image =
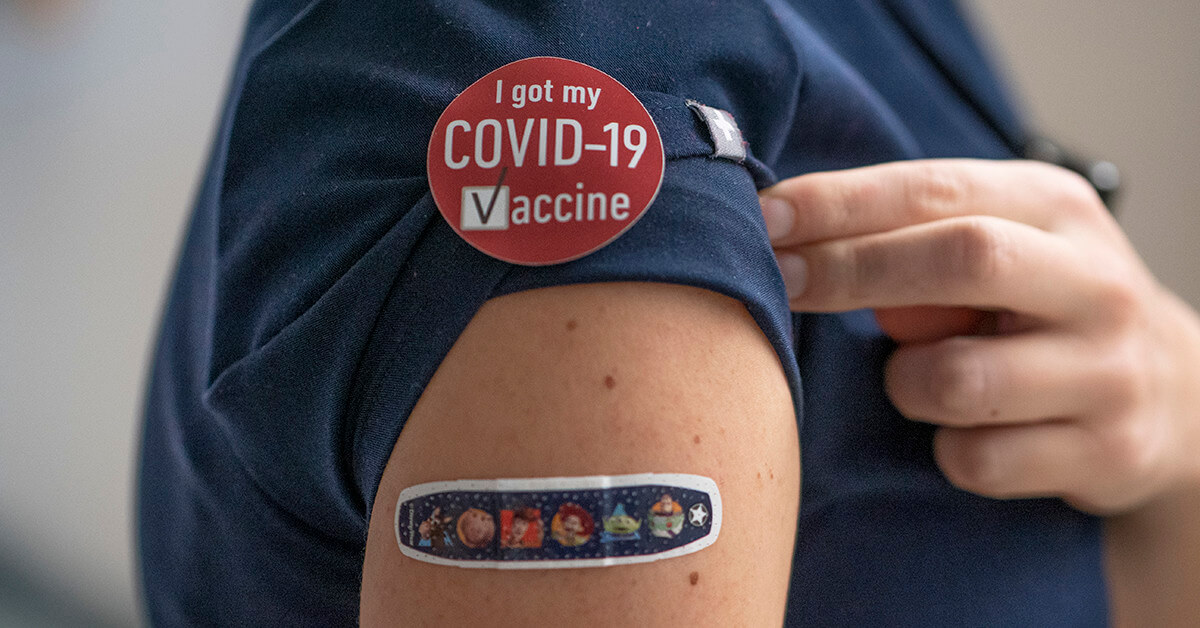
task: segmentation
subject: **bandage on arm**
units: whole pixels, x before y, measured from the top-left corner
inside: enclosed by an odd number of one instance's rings
[[[740,302],[705,290],[662,284],[611,283],[545,288],[492,299],[479,311],[440,366],[408,420],[385,469],[370,520],[362,584],[361,625],[516,625],[559,618],[580,625],[778,625],[783,621],[799,498],[799,447],[792,399],[775,351]],[[421,483],[464,479],[614,476],[638,473],[677,473],[704,476],[717,482],[723,509],[721,531],[716,543],[695,553],[643,563],[572,569],[467,569],[418,561],[401,554],[393,519],[401,490]]]

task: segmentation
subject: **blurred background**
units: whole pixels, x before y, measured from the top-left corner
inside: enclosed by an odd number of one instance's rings
[[[134,581],[132,493],[138,423],[145,364],[182,227],[207,149],[248,1],[0,0],[0,626],[126,626],[141,623]],[[1161,281],[1200,307],[1200,265],[1194,245],[1200,234],[1200,1],[1164,0],[1136,3],[1118,0],[966,0],[1035,127],[1088,156],[1117,162],[1125,178],[1120,220]]]

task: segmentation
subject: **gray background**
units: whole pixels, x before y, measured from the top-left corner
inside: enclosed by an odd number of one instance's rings
[[[137,418],[146,356],[184,219],[205,153],[246,4],[245,0],[64,2],[0,0],[0,625],[127,624],[138,622],[133,581],[131,506]],[[1137,246],[1164,283],[1200,305],[1200,269],[1192,249],[1200,233],[1200,106],[1200,1],[1177,0],[1137,3],[1112,0],[969,0],[1037,127],[1090,155],[1121,165],[1127,181],[1121,219]]]

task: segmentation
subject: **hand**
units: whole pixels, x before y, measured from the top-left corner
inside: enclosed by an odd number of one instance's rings
[[[941,160],[900,163],[796,177],[761,192],[764,216],[794,310],[820,312],[873,308],[883,329],[900,344],[886,369],[887,394],[906,417],[939,425],[934,444],[936,462],[952,483],[973,493],[1000,498],[1059,496],[1081,510],[1104,515],[1129,511],[1171,491],[1200,486],[1200,321],[1191,309],[1157,283],[1085,180],[1068,171],[1041,163]]]

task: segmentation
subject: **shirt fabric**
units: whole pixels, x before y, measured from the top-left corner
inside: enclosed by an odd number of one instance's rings
[[[893,347],[867,314],[792,315],[762,222],[755,189],[801,173],[923,157],[1011,158],[1022,129],[954,4],[944,0],[651,2],[434,0],[420,3],[259,0],[253,8],[167,305],[149,383],[139,485],[139,533],[145,598],[154,624],[345,625],[355,624],[367,525],[380,478],[406,418],[443,357],[479,307],[489,298],[536,287],[606,281],[659,281],[702,287],[742,300],[777,352],[793,393],[801,426],[804,485],[788,612],[788,625],[1103,625],[1106,613],[1098,521],[1053,500],[994,501],[950,487],[932,462],[930,427],[905,421],[887,401],[882,384],[883,363]],[[661,134],[667,160],[661,192],[641,220],[612,244],[582,259],[543,268],[514,266],[489,258],[463,242],[437,213],[425,177],[425,147],[439,113],[471,82],[503,64],[530,56],[557,56],[587,63],[617,78],[645,104]],[[713,158],[707,130],[686,105],[689,99],[732,112],[749,145],[745,163]]]

